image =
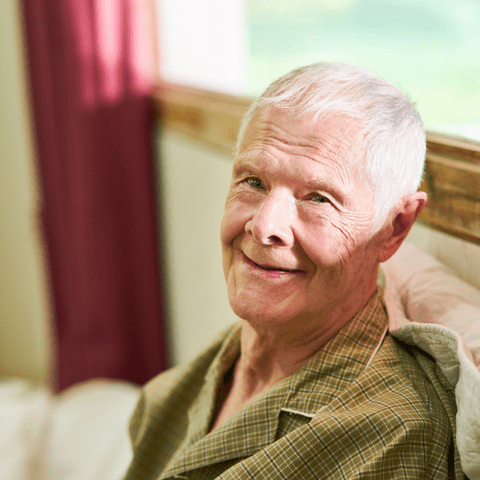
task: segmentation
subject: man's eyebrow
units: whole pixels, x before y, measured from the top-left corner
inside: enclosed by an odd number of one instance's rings
[[[237,173],[243,170],[250,170],[254,172],[261,173],[266,170],[265,169],[261,167],[263,166],[257,164],[250,160],[246,157],[239,156],[235,160],[233,167],[233,172]]]

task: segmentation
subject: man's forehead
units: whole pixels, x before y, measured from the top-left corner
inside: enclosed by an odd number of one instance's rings
[[[340,134],[345,134],[359,136],[363,136],[362,121],[346,113],[331,111],[318,115],[309,111],[305,112],[297,111],[293,108],[273,107],[260,107],[254,113],[246,128],[246,133],[251,133],[262,129],[269,128],[274,125],[288,132],[308,136],[313,136],[318,137],[323,131],[331,133],[337,132]]]
[[[273,107],[269,108],[260,108],[255,112],[246,129],[239,149],[241,154],[246,148],[251,148],[261,144],[266,138],[278,139],[282,142],[291,146],[298,146],[313,150],[322,148],[327,153],[330,149],[332,155],[338,154],[350,157],[355,163],[362,162],[365,157],[365,137],[361,121],[347,114],[334,112],[328,112],[317,119],[313,113],[308,112],[303,114],[283,108]]]

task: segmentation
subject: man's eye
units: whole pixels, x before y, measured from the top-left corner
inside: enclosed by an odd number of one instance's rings
[[[330,201],[328,198],[320,194],[315,193],[315,194],[312,195],[311,200],[315,202],[316,203],[329,203]]]
[[[255,177],[251,177],[246,179],[247,183],[253,188],[258,189],[262,189],[264,188],[262,183],[261,180]]]

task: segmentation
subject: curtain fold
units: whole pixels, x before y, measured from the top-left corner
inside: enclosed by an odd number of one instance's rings
[[[106,377],[143,383],[167,366],[158,243],[153,147],[154,107],[151,95],[155,80],[155,39],[152,2],[148,0],[22,0],[23,7],[39,172],[43,194],[41,217],[49,264],[57,340],[57,382],[60,389],[93,377]]]

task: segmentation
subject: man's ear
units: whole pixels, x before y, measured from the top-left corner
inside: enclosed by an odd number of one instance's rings
[[[408,234],[415,221],[421,212],[427,200],[427,194],[424,192],[415,192],[417,193],[407,195],[395,209],[393,214],[393,218],[387,226],[389,235],[385,241],[379,255],[378,261],[383,262],[389,259],[398,249]]]

